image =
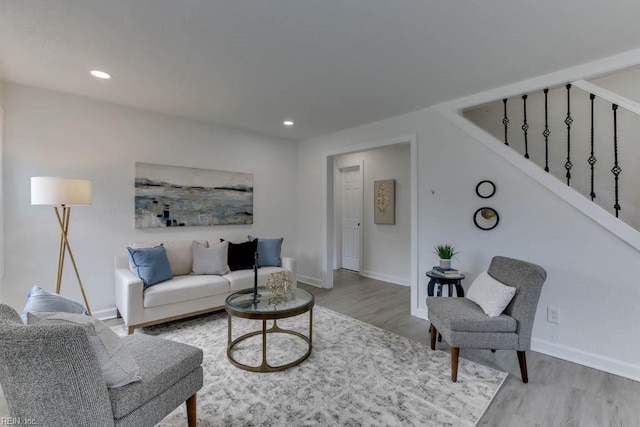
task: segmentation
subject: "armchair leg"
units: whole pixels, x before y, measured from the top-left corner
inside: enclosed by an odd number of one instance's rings
[[[186,404],[187,411],[188,427],[196,427],[197,423],[197,419],[196,398],[196,393],[187,399]]]
[[[521,373],[523,383],[528,383],[528,376],[527,369],[526,356],[525,351],[517,351],[518,357]]]
[[[459,359],[459,348],[457,347],[451,347],[451,378],[452,382],[457,382],[458,361]]]
[[[127,334],[130,335],[134,333],[134,329],[136,329],[132,326],[128,326],[127,329]]]
[[[432,323],[430,326],[430,346],[431,350],[435,350],[436,348],[436,341],[437,331],[435,327],[434,327]]]

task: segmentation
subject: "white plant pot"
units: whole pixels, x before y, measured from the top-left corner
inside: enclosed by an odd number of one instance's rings
[[[440,267],[444,269],[450,269],[451,267],[451,259],[440,259]]]

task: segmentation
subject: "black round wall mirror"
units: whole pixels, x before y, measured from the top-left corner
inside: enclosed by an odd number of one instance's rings
[[[494,228],[498,225],[499,221],[499,215],[495,209],[488,207],[482,207],[477,210],[474,214],[473,219],[476,226],[482,230],[490,230]]]
[[[490,198],[495,194],[496,190],[495,184],[491,181],[487,180],[483,180],[478,183],[475,190],[477,195],[482,198]]]

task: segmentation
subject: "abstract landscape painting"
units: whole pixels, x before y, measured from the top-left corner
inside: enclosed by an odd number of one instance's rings
[[[146,228],[223,225],[228,224],[253,224],[253,174],[142,163],[135,163],[135,228]]]

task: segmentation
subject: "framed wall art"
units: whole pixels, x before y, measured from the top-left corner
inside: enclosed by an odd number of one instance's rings
[[[374,224],[388,224],[392,225],[395,224],[395,179],[390,179],[388,180],[374,181]]]
[[[136,162],[135,167],[135,228],[146,228],[223,225],[228,224],[253,224],[253,174],[245,173],[142,163]]]

